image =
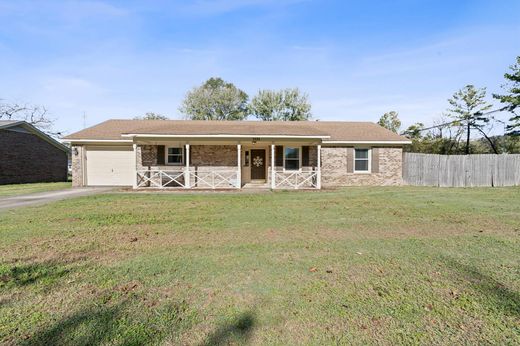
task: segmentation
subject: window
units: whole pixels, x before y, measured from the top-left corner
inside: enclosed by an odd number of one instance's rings
[[[287,170],[299,170],[300,166],[300,150],[299,148],[289,147],[284,147],[284,168]]]
[[[369,172],[370,168],[369,149],[355,149],[355,153],[354,172]]]
[[[179,147],[169,147],[168,149],[167,147],[166,159],[166,163],[172,165],[182,165],[183,161],[183,149]]]
[[[245,167],[249,167],[249,151],[245,151],[245,156],[244,165]]]

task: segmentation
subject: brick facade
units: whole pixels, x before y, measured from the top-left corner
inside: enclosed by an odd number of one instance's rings
[[[322,187],[354,186],[373,186],[402,185],[402,147],[378,147],[378,173],[348,173],[347,161],[347,147],[322,147],[321,151],[322,169]],[[215,170],[232,170],[237,168],[237,149],[235,145],[190,145],[190,169],[194,171]],[[184,166],[157,165],[157,157],[158,151],[156,145],[137,145],[137,170],[146,170],[146,169],[171,171],[184,169]],[[83,179],[83,169],[80,164],[84,155],[84,150],[83,146],[77,146],[78,154],[72,156],[73,186],[81,186]],[[317,163],[317,146],[309,146],[309,167],[315,167]],[[271,173],[268,169],[268,180]],[[268,159],[268,166],[271,161]]]
[[[0,184],[32,183],[41,182],[56,182],[67,181],[67,170],[68,160],[67,153],[39,137],[31,133],[27,133],[19,131],[5,130],[0,130]]]
[[[84,182],[83,174],[84,170],[82,164],[85,161],[83,160],[85,153],[83,146],[72,146],[71,151],[72,152],[71,159],[72,181],[72,187],[79,187],[83,186],[83,180]]]
[[[379,158],[378,173],[348,173],[347,147],[322,147],[321,153],[322,165],[322,187],[352,186],[377,186],[402,185],[402,148],[398,147],[378,147]]]
[[[210,168],[214,169],[217,168],[228,169],[237,167],[237,150],[236,146],[230,145],[190,145],[190,168],[201,168],[199,169]],[[157,155],[158,153],[157,145],[137,145],[137,166],[138,170],[143,169],[157,169],[172,170],[176,168],[183,168],[178,166],[164,165],[158,165]]]

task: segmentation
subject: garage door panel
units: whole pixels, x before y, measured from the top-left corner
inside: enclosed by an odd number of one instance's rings
[[[134,177],[134,153],[132,147],[120,147],[116,148],[110,147],[89,147],[86,155],[87,185],[92,186],[132,186]]]

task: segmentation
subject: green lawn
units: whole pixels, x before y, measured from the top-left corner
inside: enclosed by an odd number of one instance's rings
[[[520,344],[520,188],[443,189],[403,187],[399,188],[354,188],[325,192],[231,193],[188,194],[146,193],[116,193],[79,198],[45,205],[0,213],[0,344],[44,345],[57,344],[91,345],[96,344],[268,344],[516,344]]]
[[[64,189],[71,187],[71,182],[57,182],[55,183],[40,183],[20,184],[0,185],[0,198],[8,197],[25,194],[43,192]]]

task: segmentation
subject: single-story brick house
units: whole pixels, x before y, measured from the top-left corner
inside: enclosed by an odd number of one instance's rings
[[[44,133],[25,121],[9,120],[0,120],[0,185],[7,184],[68,181],[68,162],[69,148]]]
[[[374,123],[362,122],[303,121],[299,122],[150,120],[109,120],[65,137],[72,147],[72,173],[74,186],[116,185],[138,188],[241,188],[250,186],[272,188],[313,188],[361,185],[402,185],[402,147],[410,141]]]

